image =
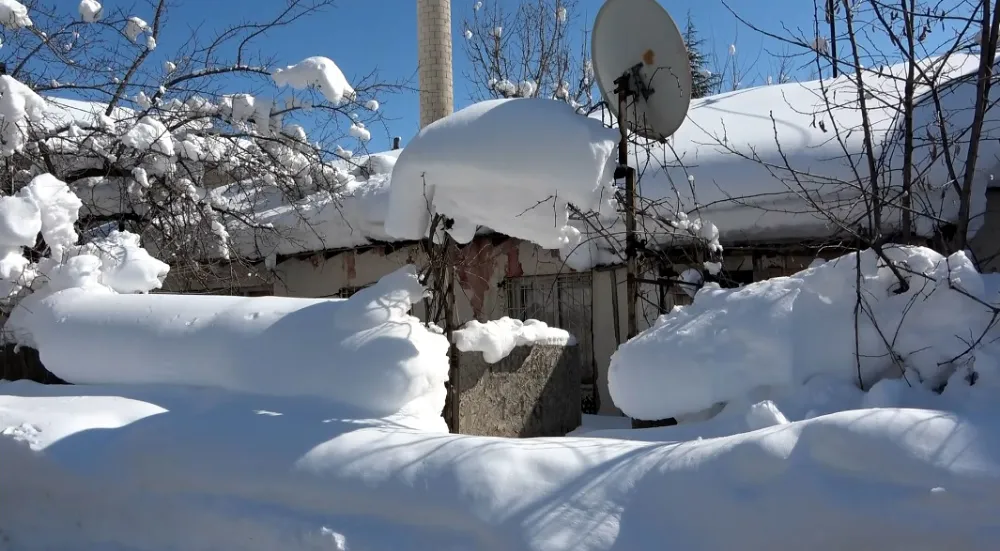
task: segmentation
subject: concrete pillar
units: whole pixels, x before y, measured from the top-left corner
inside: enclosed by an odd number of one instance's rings
[[[417,0],[418,75],[420,94],[420,123],[422,128],[441,118],[450,115],[454,109],[453,82],[453,57],[450,0]]]

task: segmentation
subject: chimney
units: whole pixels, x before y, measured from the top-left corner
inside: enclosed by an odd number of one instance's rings
[[[397,137],[399,136],[393,138],[392,143],[392,150],[399,150],[401,145],[401,137]]]
[[[450,0],[417,0],[418,84],[420,91],[420,124],[422,128],[452,113],[454,108],[453,87],[451,9]]]

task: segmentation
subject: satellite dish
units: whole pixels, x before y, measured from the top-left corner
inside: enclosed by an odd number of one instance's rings
[[[592,62],[599,89],[610,110],[620,122],[624,121],[627,127],[640,136],[661,141],[673,134],[681,125],[689,108],[692,90],[692,79],[688,54],[682,35],[672,18],[656,0],[607,0],[597,15],[592,34]],[[625,117],[619,117],[622,86],[626,86],[627,104]]]

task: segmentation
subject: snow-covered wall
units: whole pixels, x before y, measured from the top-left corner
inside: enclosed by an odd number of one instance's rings
[[[116,295],[79,288],[71,288],[23,305],[13,312],[6,326],[21,343],[38,349],[44,366],[67,382],[85,384],[168,384],[209,387],[260,395],[322,398],[380,416],[415,409],[437,418],[444,404],[444,383],[447,379],[447,340],[429,331],[409,312],[413,303],[422,299],[424,291],[412,266],[404,266],[380,278],[378,283],[354,295],[349,301],[282,297],[193,296],[164,294]]]
[[[480,238],[468,245],[459,268],[460,287],[456,293],[456,305],[460,322],[494,320],[511,315],[507,308],[507,292],[503,282],[509,278],[574,274],[564,264],[556,251],[547,251],[527,242],[512,240],[495,243],[487,238]],[[341,289],[363,287],[406,264],[422,265],[426,259],[418,246],[406,246],[392,249],[380,247],[331,255],[317,254],[309,257],[288,259],[277,264],[274,275],[274,294],[281,296],[324,297],[335,296]],[[615,294],[612,290],[617,282],[618,323],[623,340],[627,325],[625,275],[623,266],[618,268],[585,272],[582,277],[589,282],[591,330],[589,336],[573,332],[581,347],[590,347],[597,372],[602,414],[615,414],[617,410],[607,390],[607,372],[610,358],[619,345],[615,335]],[[792,273],[809,265],[813,256],[759,258],[756,264],[748,255],[730,254],[724,258],[727,270],[752,270],[759,278]],[[647,327],[657,318],[656,310],[645,303],[640,321],[640,329]],[[413,310],[414,315],[424,319],[423,303],[416,303]],[[650,286],[641,286],[643,294],[655,297],[657,291]]]

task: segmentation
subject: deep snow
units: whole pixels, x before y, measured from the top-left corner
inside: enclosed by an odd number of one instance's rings
[[[789,276],[753,283],[737,289],[722,289],[711,283],[698,291],[691,306],[679,307],[658,319],[654,326],[620,347],[612,357],[609,372],[609,391],[616,405],[632,417],[653,420],[694,413],[771,388],[784,389],[797,387],[820,375],[868,389],[882,378],[902,376],[915,387],[935,389],[945,384],[958,386],[974,369],[979,386],[994,385],[998,379],[997,351],[992,343],[996,330],[992,306],[1000,303],[1000,277],[979,274],[963,252],[944,257],[926,248],[889,246],[885,255],[905,278],[909,288],[903,293],[892,269],[871,250],[850,254]],[[860,280],[861,311],[855,320],[856,281]],[[854,358],[857,344],[861,359]]]
[[[776,381],[765,368],[735,372],[723,353],[737,350],[710,332],[693,333],[687,342],[660,341],[655,348],[662,358],[683,360],[683,349],[702,354],[702,371],[757,384],[721,388],[732,399],[699,422],[639,431],[589,425],[572,437],[516,440],[447,434],[440,416],[447,365],[443,336],[415,324],[404,312],[421,291],[412,271],[403,269],[345,301],[315,301],[316,315],[302,316],[284,299],[162,296],[161,304],[77,288],[54,293],[14,324],[29,330],[47,365],[59,376],[95,384],[45,387],[31,383],[0,383],[0,535],[14,549],[148,550],[185,549],[451,549],[597,550],[658,548],[771,550],[776,549],[987,550],[1000,538],[1000,436],[995,376],[987,349],[976,354],[977,381],[956,373],[941,395],[899,379],[883,379],[864,393],[838,370],[818,373],[803,357],[808,380]],[[937,329],[972,329],[976,317],[948,305],[955,293],[935,287],[928,304],[939,316]],[[843,280],[843,260],[799,276],[799,298]],[[930,274],[941,262],[923,249],[909,249],[891,254],[917,274]],[[651,376],[649,383],[666,405],[681,399],[685,387],[698,399],[706,394],[696,379],[668,389]],[[954,274],[969,294],[997,292],[963,266],[958,255]],[[707,288],[696,296],[691,317],[725,295]],[[759,330],[775,320],[733,316],[741,331]],[[780,296],[759,283],[742,295],[752,302]],[[885,285],[881,271],[865,271],[873,294]],[[833,316],[817,328],[830,332],[851,321]],[[622,349],[643,351],[643,335]],[[795,277],[771,280],[787,290]],[[670,318],[644,335],[660,334]],[[760,339],[760,347],[784,344]],[[723,335],[737,326],[719,325]],[[932,348],[928,362],[943,352]]]
[[[194,296],[163,294],[131,294],[113,295],[84,288],[70,288],[40,299],[23,302],[12,314],[5,328],[19,343],[38,348],[44,366],[67,382],[82,384],[165,384],[216,388],[263,395],[323,397],[357,409],[372,417],[383,417],[403,411],[419,410],[439,419],[447,371],[447,342],[443,336],[429,332],[418,320],[408,314],[413,303],[422,299],[424,292],[411,265],[383,277],[379,283],[360,291],[349,300],[276,297]]]
[[[426,432],[389,421],[344,418],[335,403],[166,387],[51,387],[9,382],[0,386],[0,454],[5,460],[0,475],[0,529],[14,549],[261,549],[335,549],[334,533],[348,549],[505,549],[545,550],[648,549],[786,549],[975,550],[993,548],[1000,531],[995,512],[1000,504],[1000,445],[993,409],[960,414],[922,409],[875,409],[847,411],[787,424],[773,423],[749,433],[744,420],[735,416],[729,432],[718,422],[700,429],[708,437],[712,430],[733,436],[699,439],[695,426],[591,434],[592,438],[508,440]]]
[[[550,249],[572,248],[579,244],[579,230],[570,224],[570,204],[585,212],[614,213],[613,177],[618,134],[592,118],[581,117],[567,104],[552,100],[532,98],[491,100],[476,103],[427,126],[407,145],[393,169],[385,231],[399,239],[419,239],[428,235],[434,214],[445,215],[454,221],[448,232],[458,243],[468,243],[482,226]]]

